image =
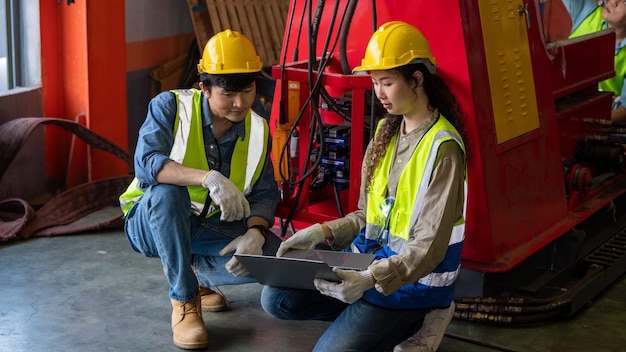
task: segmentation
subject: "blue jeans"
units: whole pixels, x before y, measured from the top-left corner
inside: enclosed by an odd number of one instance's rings
[[[199,286],[208,287],[255,282],[251,276],[235,277],[223,268],[233,253],[221,257],[218,252],[235,238],[244,234],[248,230],[243,221],[229,222],[221,222],[217,215],[200,222],[200,218],[191,212],[191,204],[186,187],[164,184],[158,184],[148,188],[143,196],[126,214],[124,230],[134,250],[148,257],[159,257],[166,272],[166,276],[170,286],[169,293],[170,298],[184,302],[192,300],[198,295]],[[274,255],[280,243],[278,237],[270,235],[262,249],[265,255]],[[196,273],[193,272],[191,265],[195,267]]]
[[[431,309],[393,310],[379,307],[371,304],[361,299],[352,304],[348,304],[322,294],[315,290],[290,289],[264,286],[261,297],[261,305],[267,313],[279,319],[292,320],[320,320],[333,322],[319,339],[312,351],[328,352],[333,351],[391,351],[393,347],[407,339],[420,329],[424,321],[424,317]]]

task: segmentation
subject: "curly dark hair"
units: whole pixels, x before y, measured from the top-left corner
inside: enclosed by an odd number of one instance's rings
[[[423,76],[423,86],[429,102],[429,110],[433,112],[437,110],[457,129],[463,141],[467,141],[467,135],[464,125],[465,115],[461,109],[456,98],[445,81],[436,74],[432,74],[423,63],[414,63],[391,69],[390,71],[395,71],[410,85],[416,88],[419,83],[413,75],[414,71],[420,71]],[[366,179],[369,188],[374,172],[380,161],[384,157],[387,147],[390,142],[392,137],[398,133],[403,117],[399,115],[384,114],[382,124],[376,135],[373,144],[364,158],[364,163],[363,167],[367,168]],[[468,152],[466,144],[466,156]]]

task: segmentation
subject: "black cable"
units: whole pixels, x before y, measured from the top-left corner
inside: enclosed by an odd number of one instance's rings
[[[316,9],[315,14],[312,19],[312,22],[310,27],[313,39],[314,49],[316,49],[317,38],[319,31],[319,26],[325,4],[325,0],[318,0],[317,6]]]
[[[278,169],[283,179],[288,179],[288,184],[293,185],[299,185],[288,213],[285,224],[289,226],[302,192],[302,182],[312,175],[319,166],[321,162],[321,156],[319,156],[309,170],[305,167],[300,178],[301,179],[292,181],[288,178],[284,177],[282,170]],[[319,73],[316,82],[309,90],[309,95],[303,104],[301,104],[302,107],[288,135],[292,135],[301,118],[303,113],[308,105],[313,100],[314,92],[318,91],[323,75],[323,71],[330,59],[330,55],[323,55],[319,67]],[[312,145],[314,142],[314,133],[310,133],[309,143],[305,155],[306,165],[310,159],[312,151]],[[286,157],[287,143],[284,144],[278,161],[282,163],[283,158]],[[342,27],[348,11],[347,4],[340,21],[340,28]],[[335,50],[339,38],[337,37],[333,43],[330,53]],[[316,123],[315,128],[311,128],[310,132],[318,128]],[[323,144],[323,130],[320,134]],[[315,122],[314,115],[311,122]],[[284,236],[286,229],[284,229],[282,235]],[[330,27],[328,37],[330,39]],[[324,128],[319,124],[320,129]],[[304,17],[305,10],[302,11]],[[310,71],[313,66],[309,66]],[[334,18],[332,24],[334,25]]]
[[[281,63],[280,82],[284,82],[285,67],[286,63],[286,59],[288,48],[291,31],[296,5],[296,0],[294,0],[292,4],[292,11],[289,17],[290,19],[287,28],[287,35],[285,41],[285,47],[281,50],[283,50],[283,55],[281,59]],[[284,124],[286,121],[285,115],[286,116],[283,97],[284,95],[281,86],[281,91],[279,105],[279,124]],[[296,43],[296,49],[294,49],[294,53],[297,52],[297,41]],[[300,30],[298,32],[298,41],[299,37]],[[301,23],[302,26],[302,20]]]
[[[583,118],[582,120],[584,123],[601,125],[619,127],[626,127],[626,122],[621,122],[609,120],[596,119],[590,118]]]
[[[313,69],[315,67],[316,59],[317,34],[318,29],[315,25],[315,23],[319,23],[319,18],[313,18],[312,7],[312,0],[310,0],[308,9],[309,15],[309,25],[308,56],[309,63],[308,66],[308,80],[310,103],[313,106],[311,118],[311,125],[309,129],[309,140],[311,142],[307,151],[307,160],[309,160],[309,156],[312,151],[311,147],[318,131],[320,136],[319,141],[319,147],[317,148],[320,152],[314,164],[314,165],[319,166],[318,160],[321,160],[321,152],[324,148],[323,130],[323,126],[318,108],[319,104],[318,95],[316,94],[318,85],[314,84]],[[317,167],[313,167],[306,172],[311,174],[315,171]],[[316,10],[315,16],[321,16],[323,11]],[[323,3],[321,0],[318,4]]]
[[[343,209],[339,195],[339,191],[336,184],[334,182],[333,184],[333,188],[335,199],[337,205],[339,217],[343,217],[344,215]]]
[[[309,94],[305,102],[301,104],[302,107],[291,128],[289,135],[291,135],[299,123],[305,109],[311,102],[312,94]],[[297,185],[301,183],[312,174],[312,170],[314,170],[314,167],[307,172],[302,175],[300,179],[293,181],[285,181],[292,185]],[[287,154],[287,144],[284,144],[280,154],[279,161],[282,162]],[[317,80],[314,85],[314,89],[310,89],[309,91],[317,91],[317,89],[320,85],[323,74],[319,74]],[[321,68],[320,72],[322,72],[328,63],[330,57],[324,57],[321,61]],[[330,52],[334,51],[338,42],[338,38],[335,38]],[[347,11],[345,9],[340,22],[340,27],[344,21]],[[312,148],[308,148],[305,158],[308,160],[311,156],[310,152]],[[283,179],[291,179],[282,174],[282,170],[279,169],[280,174]],[[310,144],[313,143],[314,139],[310,139]],[[314,165],[319,166],[319,162],[320,160]]]
[[[308,21],[309,25],[308,30],[307,46],[309,65],[308,79],[309,81],[309,97],[312,97],[312,91],[311,82],[312,84],[311,60],[315,60],[315,51],[311,42],[315,42],[313,31],[315,26],[312,17],[312,0],[307,0],[304,6],[302,18],[303,20],[305,12],[309,14]],[[293,202],[289,209],[286,219],[287,226],[291,221],[297,204],[301,195],[302,190],[302,186],[300,184],[292,201]],[[282,164],[282,160],[285,155],[288,143],[285,143],[280,154],[279,165]],[[278,168],[281,174],[281,178],[289,180],[291,179],[286,177],[282,173],[282,169]],[[301,116],[305,105],[303,107],[298,117],[297,122]],[[281,234],[284,237],[286,230],[284,227]],[[299,43],[299,38],[301,30],[298,30],[298,39],[297,43]],[[287,136],[291,136],[293,132],[290,130]],[[313,141],[310,138],[309,149]],[[292,185],[292,181],[288,181],[288,184]],[[304,21],[301,21],[300,25],[303,25]],[[307,151],[307,159],[308,157],[309,151]],[[302,177],[303,181],[306,177]],[[310,54],[313,50],[313,55]],[[295,57],[293,61],[296,61]],[[293,128],[295,127],[295,122]]]
[[[376,117],[375,115],[376,111],[375,112],[376,97],[374,93],[373,88],[370,100],[370,140],[374,139],[375,129],[374,125]],[[372,0],[372,34],[378,29],[377,22],[376,0]]]
[[[328,47],[330,43],[332,31],[335,25],[336,17],[338,11],[339,5],[339,1],[336,1],[330,18],[330,22],[327,30],[327,34],[322,48],[321,55],[321,59],[318,68],[318,72],[322,72],[326,64],[330,58],[331,53],[328,53]]]
[[[467,304],[457,303],[455,311],[460,312],[469,312],[483,314],[489,314],[504,313],[510,315],[522,315],[532,313],[532,314],[536,313],[547,312],[555,310],[560,310],[565,306],[571,304],[571,300],[560,300],[556,299],[548,303],[541,305],[515,305],[493,304]]]
[[[540,298],[528,297],[458,297],[454,299],[455,303],[460,304],[494,304],[513,305],[517,306],[532,305],[543,305],[548,304],[556,300],[560,299],[563,295],[559,295],[555,297]]]
[[[573,292],[567,291],[552,297],[543,298],[523,297],[463,297],[454,299],[456,305],[454,317],[459,319],[493,324],[513,326],[522,326],[541,323],[560,315],[569,308],[572,302],[570,296]]]
[[[296,193],[294,202],[290,208],[286,219],[285,226],[281,226],[281,235],[284,236],[286,231],[286,227],[290,224],[293,213],[295,210],[295,206],[300,196],[302,187],[300,187]],[[300,22],[300,26],[297,34],[296,43],[292,59],[292,61],[297,61],[298,55],[298,45],[304,22],[304,16],[306,12],[306,9],[303,10]],[[280,109],[279,122],[284,124],[286,119],[285,120],[284,102],[283,97],[284,95],[281,88]],[[293,20],[296,6],[295,1],[292,5],[292,12],[291,12],[289,25],[287,31],[289,36],[291,32],[291,27]],[[281,82],[284,82],[284,68],[286,64],[286,55],[287,51],[285,47],[281,72]],[[288,143],[285,143],[279,157],[279,166],[284,159]],[[287,177],[281,173],[283,169],[279,168],[279,172],[282,179],[288,180],[287,183],[291,185],[295,184],[291,181],[291,174]],[[302,109],[296,121],[290,130],[288,136],[291,136],[302,114]],[[310,0],[304,6],[310,9],[312,6]],[[309,28],[309,34],[311,31],[312,24]],[[309,17],[309,22],[311,25],[311,20]],[[311,34],[308,39],[311,40]],[[316,24],[320,22],[317,20]]]
[[[282,234],[281,232],[281,237],[284,237],[286,234],[287,226],[292,223],[292,218],[294,214],[300,197],[302,192],[303,186],[301,183],[297,188],[296,194],[295,194],[290,207],[287,215],[285,218],[285,222],[286,226],[284,228]]]
[[[286,31],[286,37],[284,42],[283,53],[280,64],[281,69],[280,76],[280,84],[283,84],[284,80],[285,72],[286,59],[291,31],[293,23],[296,5],[296,0],[292,0],[292,5],[291,12],[289,16],[289,22]],[[284,95],[283,88],[284,90],[284,85],[280,88],[279,113],[279,124],[283,124],[287,121],[284,102]],[[281,236],[284,237],[286,230],[284,229],[282,219],[281,221]],[[295,61],[297,57],[297,52],[298,42],[297,40],[294,51],[295,58],[291,61]],[[283,179],[286,179],[282,172],[281,167],[279,167],[279,173]],[[298,31],[298,39],[299,41],[299,34],[301,30],[302,26],[302,21],[300,21],[300,27]],[[287,143],[285,143],[286,148]]]
[[[323,85],[320,89],[320,94],[323,99],[328,105],[328,109],[338,114],[343,119],[348,122],[351,122],[351,111],[347,112],[336,104],[336,100],[328,93]],[[372,93],[370,104],[370,119],[369,123],[370,129],[370,139],[372,139],[375,131],[370,127],[374,125],[376,117],[375,101],[376,97]],[[340,47],[341,57],[342,70],[344,74],[351,72],[351,70],[347,62],[347,58],[345,54],[346,50]],[[372,0],[372,33],[376,31],[377,27],[377,22],[376,1]],[[350,23],[348,21],[346,27],[342,27],[341,42],[342,44],[347,42],[347,36]],[[350,13],[350,21],[354,11],[354,9]],[[356,6],[356,2],[354,2],[352,7]]]
[[[484,323],[494,325],[499,325],[520,327],[527,326],[536,325],[540,323],[544,323],[549,320],[557,316],[559,316],[565,312],[565,307],[561,307],[560,309],[553,310],[537,314],[527,315],[514,315],[494,314],[490,314],[478,312],[454,312],[454,318],[473,322]]]
[[[323,85],[319,87],[319,93],[323,100],[328,106],[330,110],[336,113],[345,120],[349,122],[351,121],[351,116],[339,107],[338,106],[334,98],[330,96],[325,87]],[[322,50],[322,55],[325,57],[327,54],[327,50],[330,39],[331,34],[334,27],[335,20],[339,5],[339,1],[336,1],[333,10],[331,17],[331,23],[330,23],[323,49]],[[320,66],[317,70],[322,73],[322,64],[320,61]]]
[[[349,4],[347,10],[349,22],[346,22],[346,25],[341,27],[340,54],[341,65],[343,74],[348,74],[352,72],[347,61],[346,44],[350,25],[357,1],[354,1]],[[338,114],[343,119],[346,121],[351,122],[351,113],[345,111],[339,107],[334,98],[328,93],[323,85],[320,89],[320,94],[323,99],[328,105],[328,109]],[[372,0],[372,21],[373,33],[377,28],[376,7],[375,0]],[[370,116],[370,126],[373,125],[375,117],[374,96],[372,96]],[[373,130],[370,128],[370,139],[373,138]]]
[[[324,86],[320,86],[319,92],[324,101],[328,104],[328,110],[330,110],[336,113],[342,118],[346,121],[351,122],[351,117],[350,112],[347,112],[342,109],[338,105],[336,102],[335,98],[332,97],[327,91]]]
[[[296,40],[296,44],[292,58],[292,62],[297,61],[298,59],[299,50],[298,43],[300,43],[300,36],[302,31],[302,27],[304,23],[304,18],[306,11],[303,9],[302,15],[300,19],[300,25],[298,29]],[[295,11],[295,0],[294,3],[292,10],[292,17],[291,17],[293,20],[293,14]]]
[[[377,30],[378,26],[377,25],[377,15],[376,0],[372,0],[371,2],[372,14],[372,26],[373,32]]]
[[[351,70],[348,63],[347,54],[347,38],[358,0],[349,0],[347,7],[347,17],[348,21],[344,23],[341,27],[340,32],[340,46],[339,50],[340,58],[340,62],[343,74],[350,74]]]

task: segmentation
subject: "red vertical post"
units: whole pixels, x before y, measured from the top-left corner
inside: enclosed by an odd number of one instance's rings
[[[70,4],[41,0],[40,5],[42,84],[43,112],[45,117],[55,117],[73,120],[84,114],[87,127],[123,148],[127,148],[127,117],[124,0],[98,1],[80,1]],[[46,171],[53,188],[70,187],[86,181],[128,174],[128,168],[124,162],[107,153],[87,148],[88,158],[81,160],[72,160],[70,169],[70,135],[50,126],[46,131],[45,148]]]

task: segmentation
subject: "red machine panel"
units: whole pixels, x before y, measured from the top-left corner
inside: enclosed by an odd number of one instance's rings
[[[309,132],[310,115],[321,106],[305,106],[310,99],[309,91],[320,74],[329,93],[338,98],[353,90],[352,114],[369,113],[361,107],[367,82],[351,75],[349,71],[359,63],[368,40],[375,27],[390,20],[402,20],[417,26],[426,37],[439,64],[439,73],[451,86],[467,116],[466,126],[469,136],[469,195],[467,209],[467,230],[463,258],[463,267],[489,272],[505,272],[578,225],[624,191],[610,187],[624,180],[619,174],[589,188],[589,181],[596,176],[595,170],[586,165],[587,171],[577,168],[574,177],[567,178],[564,162],[573,158],[579,142],[585,138],[581,111],[593,111],[596,119],[609,119],[610,102],[605,97],[597,96],[590,101],[571,94],[591,89],[612,70],[604,63],[592,77],[584,75],[576,81],[585,83],[578,86],[571,82],[555,82],[563,69],[549,52],[541,24],[541,12],[532,1],[506,1],[497,3],[477,1],[412,1],[409,7],[405,1],[340,1],[312,2],[310,9],[307,2],[291,2],[283,46],[284,62],[273,69],[273,76],[278,79],[272,114],[272,128],[286,122],[279,109],[289,104],[285,80],[295,80],[301,84],[299,103],[304,117],[298,127],[300,138]],[[516,30],[524,31],[520,48],[530,53],[529,79],[534,81],[534,95],[530,97],[537,106],[538,127],[498,143],[496,122],[504,118],[496,113],[506,102],[498,96],[500,87],[492,87],[494,68],[487,56],[497,39],[490,36],[507,36],[506,32],[492,30],[505,20],[516,21]],[[326,205],[316,208],[308,185],[302,187],[307,196],[301,199],[295,208],[288,198],[280,207],[278,216],[293,215],[292,220],[315,222],[339,216],[335,206],[330,212]],[[339,192],[345,212],[355,210],[358,192],[360,158],[355,160],[364,148],[353,141],[350,165],[350,189]],[[356,117],[351,121],[351,131],[364,131],[364,119]],[[325,52],[333,54],[322,71],[317,65]],[[308,40],[311,28],[317,28],[317,42]],[[606,36],[600,36],[597,42],[598,47],[606,46]],[[576,56],[567,54],[572,66],[576,68]],[[302,170],[306,163],[300,158],[295,168]],[[305,145],[300,145],[300,157],[306,153]],[[503,61],[512,55],[503,51]],[[359,141],[363,135],[358,132],[353,135]],[[288,186],[287,198],[294,191]],[[308,62],[313,55],[319,60]]]

